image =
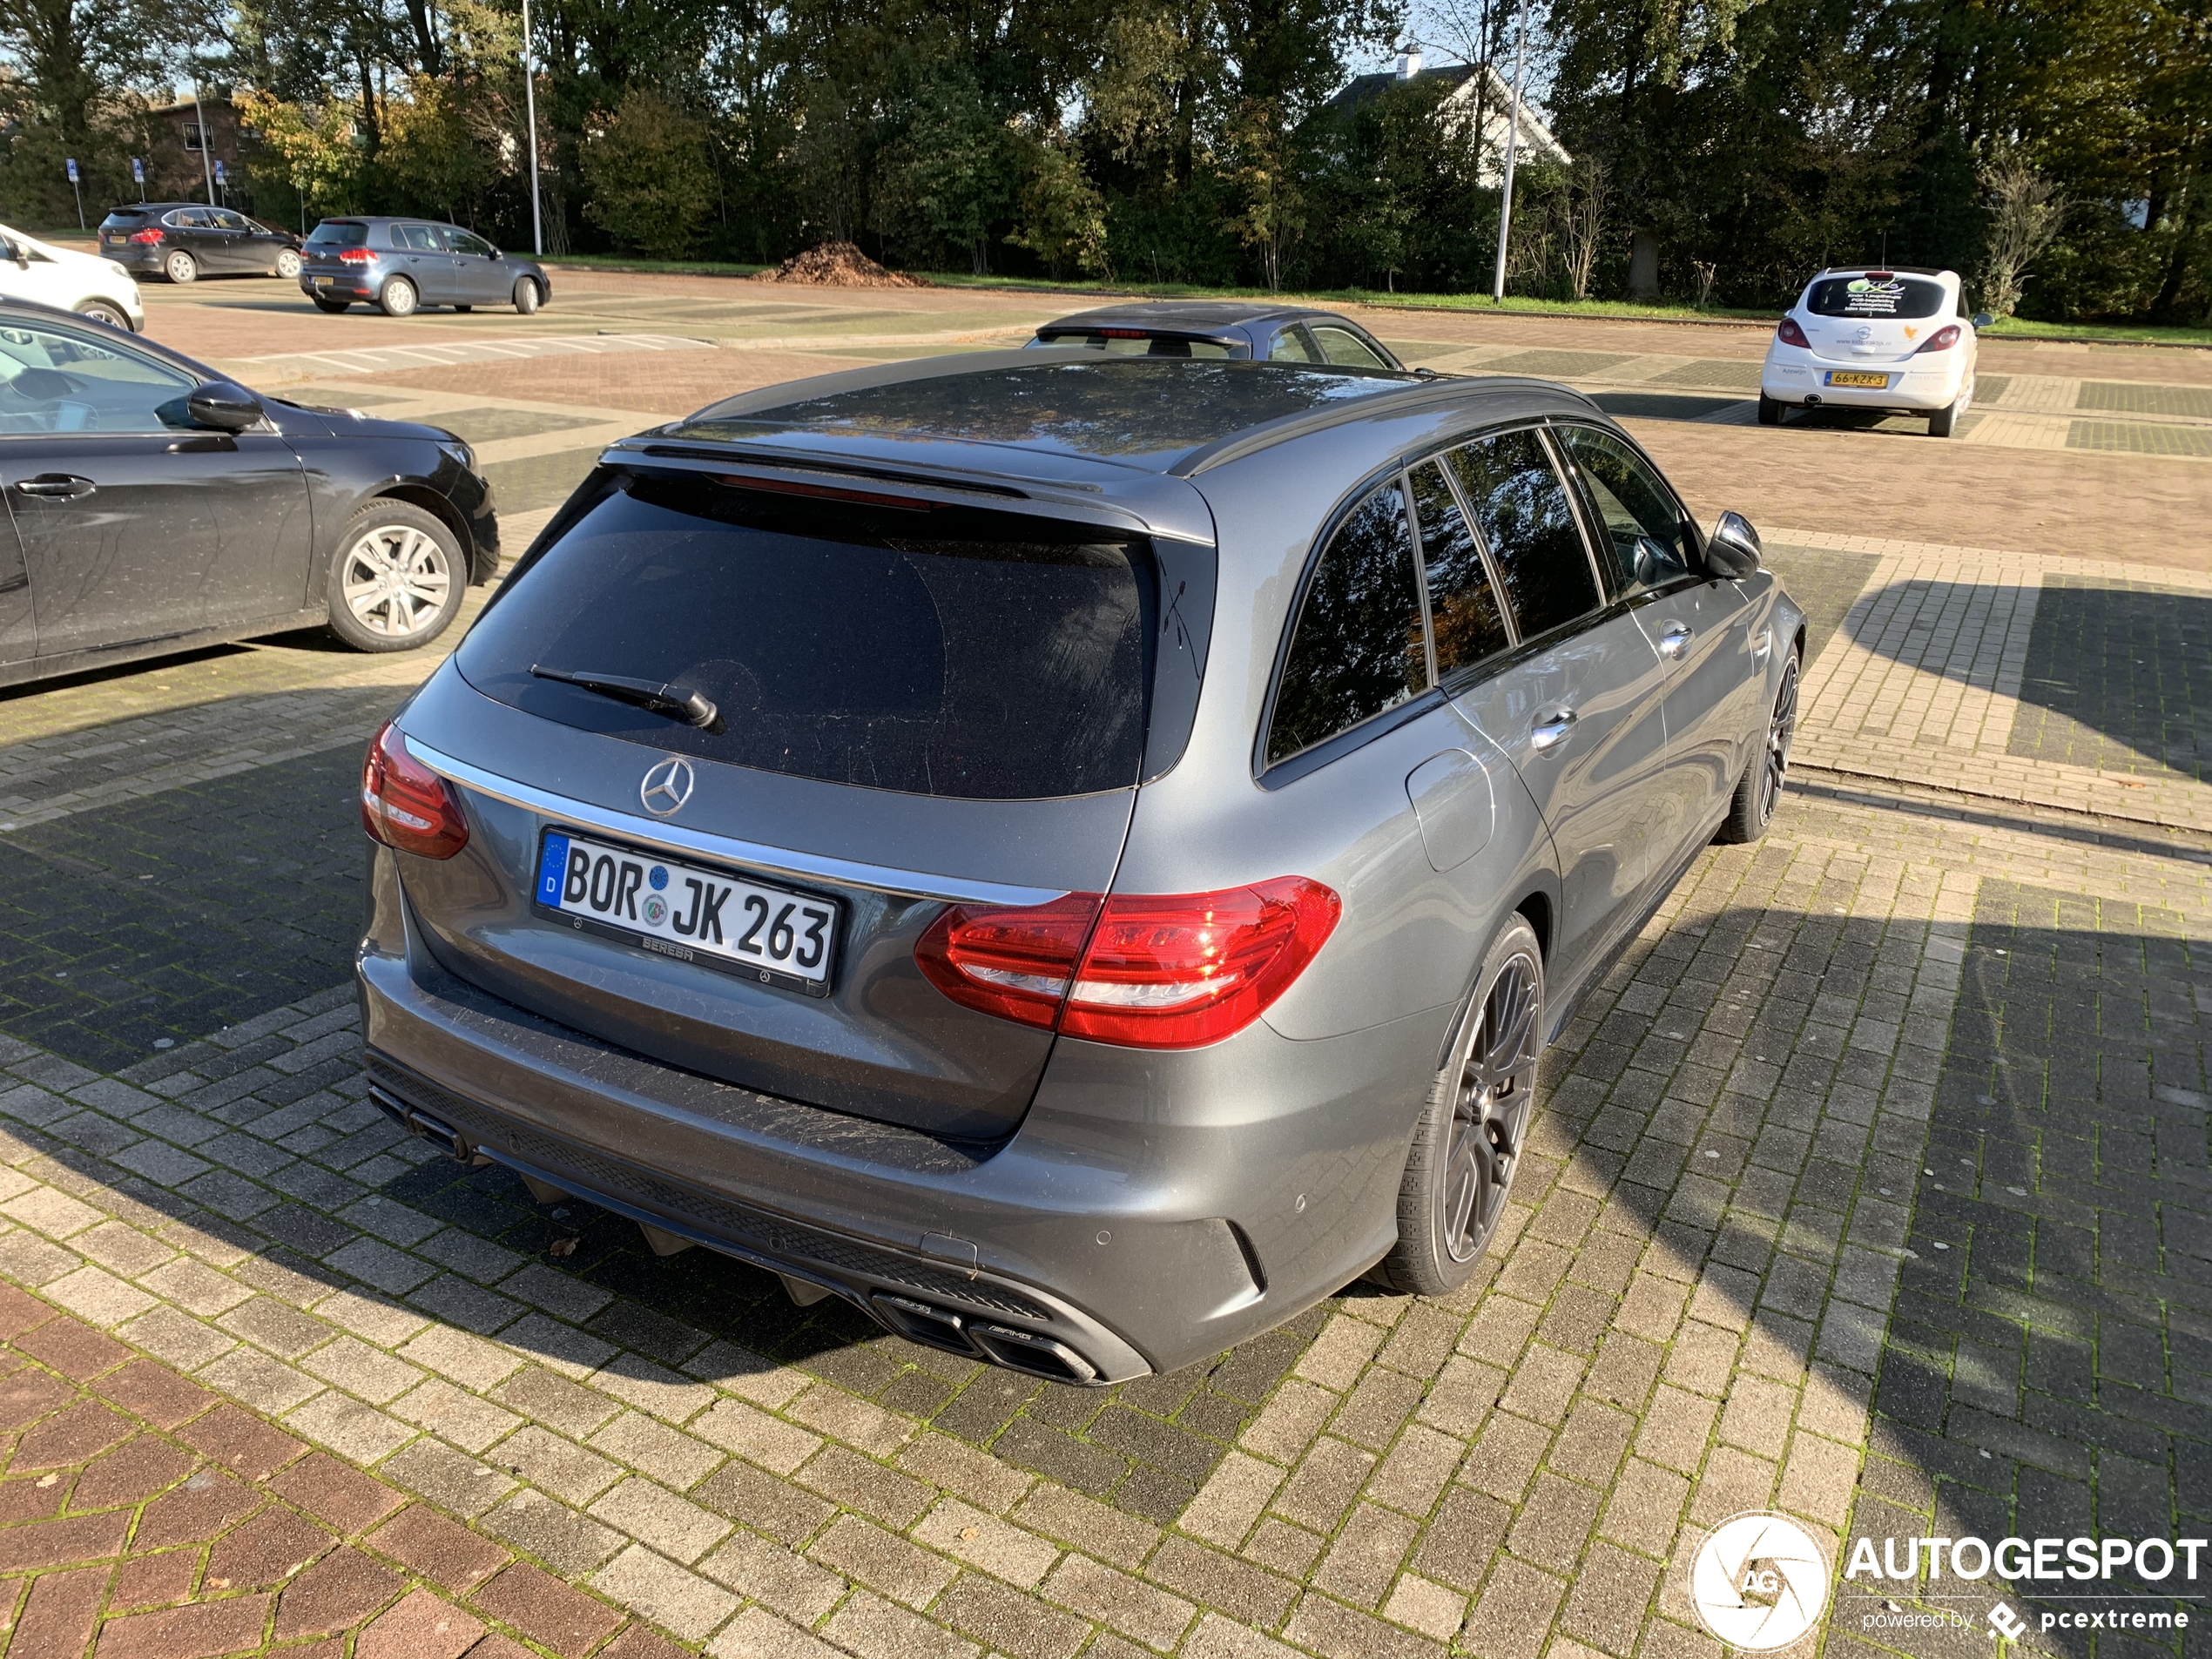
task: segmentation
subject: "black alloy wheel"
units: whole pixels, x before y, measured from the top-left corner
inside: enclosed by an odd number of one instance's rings
[[[1375,1271],[1376,1276],[1400,1292],[1446,1295],[1467,1282],[1501,1223],[1530,1129],[1543,1033],[1543,969],[1540,943],[1528,921],[1516,914],[1502,928],[1486,954],[1445,1067],[1437,1076],[1412,1142],[1398,1203],[1399,1242]]]
[[[1453,1264],[1471,1265],[1486,1247],[1502,1214],[1528,1126],[1539,1049],[1540,972],[1532,951],[1513,954],[1490,985],[1478,1028],[1458,1080],[1444,1180],[1438,1187],[1440,1242]]]
[[[1747,844],[1763,837],[1778,809],[1785,781],[1797,718],[1800,663],[1794,648],[1787,657],[1759,751],[1754,754],[1737,786],[1729,812],[1715,837],[1724,844]]]

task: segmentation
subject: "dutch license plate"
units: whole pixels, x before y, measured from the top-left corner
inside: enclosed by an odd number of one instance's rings
[[[549,828],[543,834],[534,900],[536,908],[571,927],[617,938],[662,954],[820,997],[828,995],[840,917],[838,901],[730,876],[718,871]]]
[[[1885,374],[1842,371],[1829,371],[1825,377],[1825,384],[1834,387],[1885,388],[1888,383],[1888,377]]]
[[[314,285],[319,287],[328,287],[334,285],[334,279],[327,276],[320,276],[314,279]]]

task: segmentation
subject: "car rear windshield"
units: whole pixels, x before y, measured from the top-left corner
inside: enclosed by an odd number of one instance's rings
[[[118,209],[111,212],[101,223],[101,229],[131,229],[141,225],[148,215],[134,209]]]
[[[308,246],[356,247],[365,246],[368,239],[368,225],[357,221],[326,220],[317,225],[308,239]]]
[[[1134,786],[1141,767],[1153,580],[1148,547],[1107,530],[984,509],[796,499],[696,473],[629,472],[564,535],[519,569],[460,649],[458,668],[484,694],[534,715],[663,750],[808,779],[924,795],[981,799],[1067,797]],[[711,701],[719,720],[704,729],[531,670],[664,684]]]
[[[1235,354],[1231,347],[1222,342],[1188,336],[1149,334],[1141,330],[1108,330],[1081,333],[1040,334],[1041,342],[1055,347],[1089,348],[1116,355],[1188,358],[1228,359]]]
[[[1918,319],[1936,315],[1946,301],[1943,285],[1929,280],[1890,274],[1829,277],[1812,283],[1806,302],[1809,312],[1818,316]]]

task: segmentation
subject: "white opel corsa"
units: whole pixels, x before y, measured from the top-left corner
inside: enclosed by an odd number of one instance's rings
[[[1815,276],[1779,324],[1763,367],[1758,415],[1761,424],[1778,425],[1787,408],[1848,408],[1928,415],[1931,436],[1950,437],[1974,394],[1977,330],[1993,320],[1987,314],[1966,314],[1959,277],[1954,272],[1830,268]]]

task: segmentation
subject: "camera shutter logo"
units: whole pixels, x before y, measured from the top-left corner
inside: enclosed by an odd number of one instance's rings
[[[1689,1575],[1690,1598],[1707,1629],[1727,1646],[1753,1651],[1768,1651],[1790,1646],[1812,1629],[1826,1608],[1832,1580],[1826,1556],[1813,1538],[1796,1522],[1780,1514],[1756,1512],[1734,1516],[1720,1524],[1703,1541],[1693,1560]]]
[[[655,764],[644,775],[640,786],[640,800],[647,810],[660,817],[672,814],[685,805],[692,792],[695,781],[694,771],[689,762],[679,758],[670,758]]]

